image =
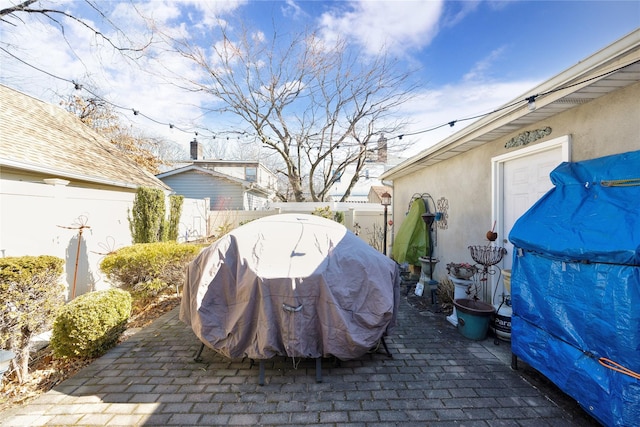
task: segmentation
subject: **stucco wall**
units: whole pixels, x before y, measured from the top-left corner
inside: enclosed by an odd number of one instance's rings
[[[491,142],[419,171],[393,180],[394,233],[400,227],[408,209],[408,204],[415,193],[428,193],[437,201],[444,197],[448,204],[447,229],[437,228],[437,244],[433,255],[442,261],[436,266],[435,276],[440,277],[446,275],[446,264],[450,262],[472,262],[468,245],[486,244],[485,234],[492,228],[491,195],[491,158],[513,151],[519,148],[505,149],[505,142],[524,131],[551,127],[551,134],[531,144],[538,144],[565,135],[571,135],[571,161],[577,161],[640,149],[640,82],[586,104],[580,105],[563,113],[525,128],[519,129],[506,137]]]
[[[565,134],[572,134],[572,161],[580,161],[640,149],[640,87],[640,83],[636,83],[628,87],[567,111],[532,128],[538,128],[543,126],[551,126],[553,133],[540,142]]]
[[[447,229],[434,225],[436,245],[434,249],[434,256],[442,261],[436,266],[436,275],[444,274],[447,262],[472,262],[467,246],[483,243],[484,234],[491,228],[491,165],[489,161],[493,151],[486,147],[481,147],[457,156],[394,181],[394,235],[408,211],[409,203],[415,193],[429,193],[436,203],[444,197],[448,206],[446,211]],[[430,203],[431,211],[436,208]]]

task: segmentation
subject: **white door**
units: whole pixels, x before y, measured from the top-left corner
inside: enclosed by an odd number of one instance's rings
[[[494,175],[494,187],[493,195],[494,217],[498,234],[497,243],[506,248],[507,252],[499,266],[504,269],[510,269],[512,264],[513,246],[508,240],[508,236],[516,220],[524,213],[549,190],[553,187],[549,176],[551,171],[564,161],[569,161],[569,137],[565,136],[492,159]],[[497,295],[501,294],[502,290],[498,289]]]
[[[561,163],[560,148],[533,154],[525,157],[521,157],[504,162],[504,198],[503,211],[504,219],[501,236],[502,245],[508,250],[504,260],[504,268],[511,268],[511,257],[513,253],[513,245],[508,241],[509,234],[516,221],[523,214],[548,191],[553,187],[549,174]]]

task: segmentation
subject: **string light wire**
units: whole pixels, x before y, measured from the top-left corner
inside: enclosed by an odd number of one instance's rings
[[[403,134],[393,137],[387,139],[391,139],[397,138],[401,140],[404,136],[411,136],[425,133],[433,131],[448,125],[448,126],[453,127],[456,123],[466,121],[478,119],[513,107],[519,105],[517,104],[525,103],[530,107],[532,103],[535,110],[535,100],[541,97],[560,91],[584,84],[594,80],[597,80],[636,64],[640,63],[640,60],[609,71],[578,82],[550,90],[539,94],[528,96],[522,99],[493,110],[489,112],[451,121],[422,130]]]
[[[535,109],[535,101],[541,97],[563,90],[584,84],[594,80],[600,79],[630,66],[640,63],[640,60],[578,82],[557,88],[538,94],[528,96],[521,100],[516,101],[493,110],[489,112],[450,121],[417,131],[400,134],[392,137],[388,137],[387,140],[397,139],[401,140],[405,137],[418,135],[434,131],[446,126],[453,127],[458,123],[478,119],[513,107],[525,102],[531,110]],[[76,90],[83,90],[87,92],[97,99],[110,105],[115,108],[125,111],[132,111],[134,115],[143,117],[152,122],[162,126],[167,126],[171,129],[175,129],[182,132],[199,135],[198,131],[182,129],[173,123],[166,123],[155,119],[134,108],[129,108],[119,105],[107,100],[88,89],[79,83],[53,74],[47,71],[28,63],[0,46],[0,50],[27,66],[33,69],[56,79],[67,82],[72,84]],[[220,133],[242,133],[246,138],[250,136],[247,132],[228,131]],[[216,139],[216,133],[211,133],[211,138]],[[259,136],[253,135],[254,139]]]

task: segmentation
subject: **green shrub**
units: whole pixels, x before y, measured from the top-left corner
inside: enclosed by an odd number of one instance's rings
[[[337,222],[342,224],[344,221],[344,212],[336,211],[338,212],[333,212],[329,205],[324,207],[319,207],[314,209],[311,213],[312,215],[324,217],[324,218],[333,220]]]
[[[98,357],[117,344],[119,338],[126,328],[126,324],[131,314],[132,299],[129,293],[120,289],[110,289],[103,291],[97,291],[81,295],[61,309],[55,320],[50,343],[56,357],[65,358],[69,357],[86,358]]]
[[[0,257],[0,348],[12,350],[16,355],[13,366],[19,382],[24,382],[28,377],[28,368],[30,345],[32,337],[46,331],[51,325],[59,309],[63,306],[65,287],[60,279],[63,271],[64,260],[53,256]]]
[[[178,240],[179,224],[184,200],[184,196],[180,195],[169,195],[170,206],[170,210],[167,228],[167,240],[174,241]]]
[[[200,251],[200,247],[189,244],[182,244],[175,242],[161,242],[159,243],[137,244],[119,249],[114,253],[108,255],[102,260],[100,267],[110,281],[121,288],[134,292],[144,288],[143,284],[153,282],[151,286],[156,294],[162,291],[158,287],[159,283],[164,283],[167,291],[184,283],[187,264],[191,262]]]
[[[166,292],[171,285],[159,279],[153,279],[145,282],[140,282],[134,285],[130,292],[135,300],[144,300],[154,298]]]
[[[129,223],[133,243],[145,243],[156,242],[162,240],[163,233],[167,233],[164,226],[165,208],[165,200],[163,191],[157,188],[141,187],[137,190],[133,204],[133,208],[130,212]]]

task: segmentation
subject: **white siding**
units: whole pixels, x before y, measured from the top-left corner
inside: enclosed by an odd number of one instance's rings
[[[244,209],[243,200],[243,190],[240,184],[213,177],[213,176],[196,171],[186,172],[162,178],[162,181],[172,188],[175,193],[190,198],[199,199],[210,198],[210,209],[215,210],[225,210],[229,209],[240,210]]]

